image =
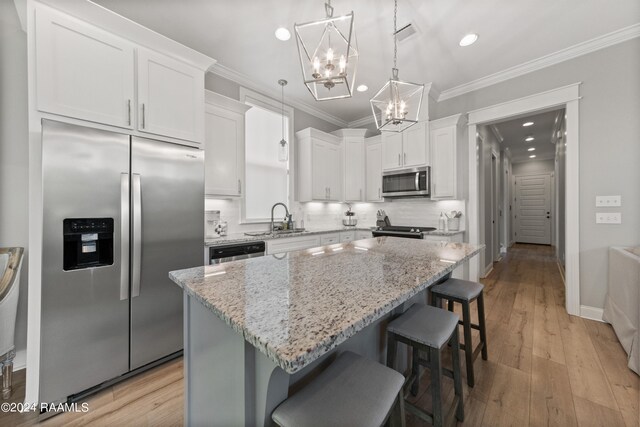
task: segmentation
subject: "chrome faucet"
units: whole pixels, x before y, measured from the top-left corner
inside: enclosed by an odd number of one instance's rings
[[[287,207],[284,203],[278,202],[273,205],[271,209],[271,231],[272,233],[275,232],[274,223],[274,209],[279,205],[283,206],[285,208],[286,214],[285,218],[287,218],[289,216],[289,212]]]

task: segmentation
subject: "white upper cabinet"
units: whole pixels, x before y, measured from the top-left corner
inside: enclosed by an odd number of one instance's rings
[[[429,151],[428,122],[419,122],[401,133],[385,132],[382,133],[383,152],[383,170],[389,170],[421,166],[429,165]]]
[[[343,166],[344,188],[342,200],[346,202],[363,202],[365,199],[365,163],[364,136],[366,133],[366,129],[340,129],[332,134],[342,138],[343,154]]]
[[[127,41],[79,20],[48,8],[37,8],[35,21],[37,109],[44,112],[125,128],[133,128],[134,101],[134,45]]]
[[[382,133],[383,153],[382,161],[384,170],[402,168],[403,145],[402,142],[403,137],[403,133],[396,133],[386,132]]]
[[[188,65],[149,50],[140,48],[138,52],[138,130],[148,133],[167,136],[197,142],[204,142],[204,72]]]
[[[365,139],[366,175],[366,202],[378,202],[383,201],[382,194],[382,148],[381,135]]]
[[[297,161],[295,170],[297,177],[297,200],[301,202],[318,201],[341,201],[343,181],[342,168],[342,154],[341,139],[333,135],[311,128],[296,132],[296,141]]]
[[[39,112],[110,126],[129,129],[132,135],[176,139],[197,143],[204,143],[204,71],[216,61],[156,34],[111,12],[91,4],[76,9],[73,2],[60,2],[59,6],[71,10],[58,10],[37,2],[31,2],[28,6],[34,13],[34,25],[29,27],[30,51],[35,52],[35,106]]]
[[[245,142],[245,112],[251,107],[237,101],[212,92],[206,91],[205,116],[205,194],[212,196],[241,196],[244,188]]]
[[[456,115],[433,121],[430,124],[431,166],[431,199],[437,200],[446,199],[458,199],[463,198],[462,192],[463,182],[462,172],[465,166],[466,154],[464,139],[464,130],[461,115]]]

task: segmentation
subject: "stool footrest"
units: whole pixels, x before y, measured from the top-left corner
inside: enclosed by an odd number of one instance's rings
[[[469,325],[471,328],[479,331],[480,330],[480,326],[477,324],[470,323],[470,325]],[[464,326],[464,323],[461,319],[460,321],[459,319],[458,324]]]
[[[433,414],[430,413],[409,402],[405,400],[405,407],[406,411],[416,416],[422,420],[431,424],[433,424]]]

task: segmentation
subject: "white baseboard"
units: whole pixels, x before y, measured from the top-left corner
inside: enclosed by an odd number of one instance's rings
[[[486,278],[493,270],[493,262],[491,265],[486,268],[484,273],[481,278]]]
[[[14,359],[14,363],[13,370],[16,371],[21,370],[26,368],[26,349],[24,349],[16,351],[16,355]]]
[[[580,308],[580,317],[588,319],[597,321],[604,322],[603,317],[603,309],[589,306],[581,305]]]

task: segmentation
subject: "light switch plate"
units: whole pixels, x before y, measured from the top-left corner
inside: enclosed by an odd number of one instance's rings
[[[596,207],[617,207],[621,206],[621,196],[619,195],[615,195],[613,196],[596,196]]]
[[[621,213],[617,212],[615,213],[596,213],[596,223],[599,224],[621,224]]]

